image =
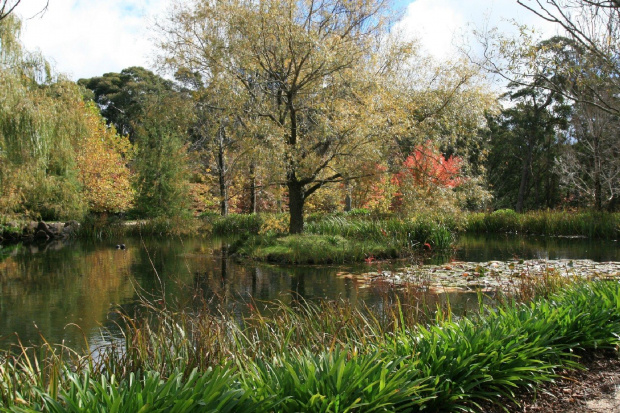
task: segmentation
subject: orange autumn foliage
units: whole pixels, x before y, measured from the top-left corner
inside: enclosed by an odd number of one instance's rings
[[[462,161],[460,158],[452,156],[447,159],[431,144],[428,141],[426,144],[417,146],[413,153],[408,156],[403,163],[403,169],[393,177],[393,182],[399,186],[407,182],[423,187],[436,186],[450,188],[455,188],[462,184],[463,180],[460,176],[460,172]]]
[[[80,182],[83,186],[83,192],[91,212],[101,213],[105,212],[114,213],[125,211],[131,207],[134,197],[134,191],[131,185],[130,172],[126,165],[131,151],[131,145],[127,137],[119,136],[114,128],[107,126],[93,103],[85,105],[85,129],[84,137],[79,148],[77,157]]]
[[[462,160],[457,157],[450,157],[446,159],[431,142],[427,142],[423,145],[419,145],[404,161],[399,172],[392,176],[391,182],[396,189],[392,199],[391,209],[397,211],[412,211],[426,208],[432,210],[449,210],[454,208],[457,200],[453,190],[466,182],[461,175]]]

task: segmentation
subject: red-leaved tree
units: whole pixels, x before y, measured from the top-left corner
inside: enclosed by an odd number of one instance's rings
[[[445,158],[430,141],[422,145],[418,145],[415,149],[404,161],[399,172],[393,175],[391,182],[397,188],[392,201],[392,209],[400,211],[404,208],[411,208],[414,203],[423,201],[427,204],[442,201],[450,201],[453,195],[451,190],[463,184],[465,180],[461,175],[462,159],[455,156]]]

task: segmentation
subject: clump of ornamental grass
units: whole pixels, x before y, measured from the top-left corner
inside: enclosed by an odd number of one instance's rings
[[[201,232],[203,222],[188,215],[179,215],[177,216],[161,216],[143,220],[136,221],[133,225],[125,225],[127,230],[127,234],[139,236],[152,236],[156,237],[169,236],[195,235]]]

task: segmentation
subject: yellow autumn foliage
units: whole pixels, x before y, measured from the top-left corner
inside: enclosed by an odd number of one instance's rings
[[[130,176],[130,171],[127,167],[132,148],[128,138],[118,135],[115,129],[106,125],[93,103],[87,103],[84,108],[85,134],[78,150],[77,158],[80,182],[83,186],[83,193],[91,212],[101,213],[105,212],[116,213],[125,211],[131,207],[134,197],[134,191],[131,185]]]

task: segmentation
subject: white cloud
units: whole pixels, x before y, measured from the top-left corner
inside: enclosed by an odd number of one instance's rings
[[[434,56],[440,59],[449,57],[457,53],[457,45],[464,39],[471,41],[470,33],[473,29],[482,30],[496,27],[501,31],[509,32],[514,30],[511,20],[536,27],[543,35],[549,35],[555,32],[555,26],[545,22],[517,4],[515,0],[415,0],[407,6],[405,14],[397,26],[407,38],[418,38],[423,48]]]
[[[30,0],[21,4],[15,11],[24,18],[22,40],[26,47],[31,50],[39,48],[54,65],[57,71],[64,73],[75,79],[100,75],[106,72],[115,71],[134,65],[147,66],[153,53],[152,46],[149,40],[153,17],[165,8],[166,0],[50,0],[48,9],[43,15],[29,19],[45,6],[46,0]]]
[[[148,67],[154,52],[150,39],[153,35],[150,30],[155,16],[163,12],[168,4],[168,0],[50,0],[48,9],[43,15],[29,19],[45,6],[47,0],[24,0],[15,11],[25,18],[22,39],[28,49],[40,49],[46,57],[54,63],[56,69],[74,79],[96,76],[112,71],[117,72],[127,67],[136,65]],[[437,57],[444,58],[455,52],[454,39],[466,31],[469,24],[479,27],[486,25],[497,26],[502,30],[510,29],[510,24],[505,20],[513,18],[524,23],[538,23],[533,15],[516,4],[516,0],[415,0],[408,5],[404,18],[397,25],[409,36],[419,37],[424,47]],[[401,5],[408,1],[400,0]],[[544,30],[549,31],[548,24]]]

